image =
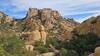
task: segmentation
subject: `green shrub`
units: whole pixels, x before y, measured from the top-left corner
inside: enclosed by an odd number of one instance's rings
[[[41,42],[36,42],[35,46],[35,50],[39,52],[40,53],[44,53],[49,52],[49,51],[48,47],[44,46]]]
[[[78,53],[77,52],[73,50],[70,50],[62,48],[61,47],[61,51],[60,49],[59,55],[56,56],[78,56]]]

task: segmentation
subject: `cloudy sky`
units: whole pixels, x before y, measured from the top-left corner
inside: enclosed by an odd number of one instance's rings
[[[25,17],[27,12],[29,8],[51,8],[55,10],[58,10],[61,14],[63,16],[67,18],[68,17],[69,18],[73,18],[78,21],[81,22],[87,18],[87,17],[95,15],[100,15],[100,0],[0,0],[0,11],[2,11],[7,14],[16,18],[21,18]]]

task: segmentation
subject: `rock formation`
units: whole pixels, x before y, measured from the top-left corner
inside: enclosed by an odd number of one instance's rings
[[[96,47],[98,48],[95,48],[94,56],[100,56],[100,47]]]
[[[38,55],[41,56],[55,56],[55,53],[51,52],[47,52],[49,53],[45,53]]]
[[[5,13],[0,12],[0,23],[5,24],[5,23],[9,23],[10,28],[9,26],[9,28],[13,30],[13,31],[17,33],[15,34],[19,36],[23,39],[25,39],[26,49],[28,50],[29,48],[30,52],[34,47],[34,43],[37,41],[39,41],[43,42],[44,46],[46,43],[46,38],[48,34],[49,36],[49,33],[53,33],[56,34],[60,33],[58,36],[60,36],[65,35],[61,38],[66,39],[71,39],[68,37],[69,38],[65,37],[70,34],[71,36],[71,30],[72,32],[74,28],[78,25],[77,22],[70,20],[68,20],[62,17],[58,11],[50,9],[50,8],[39,9],[35,8],[29,8],[29,12],[28,10],[26,17],[20,20],[21,19],[13,19],[13,18],[9,16],[4,14]],[[23,36],[26,35],[28,36]],[[56,37],[57,37],[57,36],[53,36]]]
[[[46,40],[47,34],[43,25],[40,25],[40,30],[41,40],[45,46],[46,43]]]
[[[94,53],[90,54],[87,56],[94,56]]]
[[[33,44],[34,46],[35,41],[34,40],[35,38],[34,37],[38,37],[36,36],[33,37],[33,35],[34,34],[28,34],[30,35],[26,36],[25,41],[25,45],[26,49],[32,51],[34,47]],[[36,31],[36,33],[37,33],[37,32]]]
[[[94,53],[93,53],[88,56],[100,56],[100,47],[99,47],[95,48],[95,49]]]
[[[77,27],[76,26],[76,31],[81,34],[94,33],[98,35],[99,37],[100,35],[100,25],[99,27],[100,23],[100,16],[95,16],[97,17],[90,17],[90,18],[86,20]]]
[[[41,24],[42,26],[42,27],[46,28],[39,33],[42,33],[41,36],[46,36],[47,32],[48,34],[50,30],[50,32],[59,33],[60,32],[63,36],[63,34],[67,35],[64,33],[66,31],[68,31],[68,33],[70,32],[71,34],[71,30],[72,32],[73,30],[78,24],[77,22],[71,20],[67,20],[62,17],[58,12],[58,11],[53,10],[49,8],[40,9],[34,8],[30,8],[28,12],[26,17],[25,17],[23,21],[24,22],[23,25],[24,25],[23,29],[24,27],[23,31],[34,31],[36,27],[40,27]],[[41,39],[46,39],[44,38],[43,38]],[[70,34],[67,34],[68,35]]]
[[[0,23],[8,23],[6,22],[11,23],[12,20],[13,22],[13,18],[7,15],[2,12],[0,12]]]
[[[39,14],[39,10],[36,8],[29,8],[29,10],[27,14],[26,19],[33,18],[37,18],[38,14]]]

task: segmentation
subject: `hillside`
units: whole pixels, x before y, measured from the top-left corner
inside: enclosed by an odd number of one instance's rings
[[[0,12],[0,56],[88,56],[89,54],[91,55],[95,55],[95,56],[99,55],[100,51],[99,46],[100,48],[100,36],[99,38],[100,33],[100,29],[99,25],[100,21],[100,16],[94,17],[92,17],[82,23],[79,23],[75,21],[72,19],[67,19],[61,16],[59,12],[55,10],[53,10],[49,8],[40,9],[34,8],[29,8],[29,10],[28,10],[25,18],[20,19],[16,19],[2,12]]]
[[[78,23],[74,21],[69,19],[65,19],[60,15],[58,11],[53,10],[49,8],[40,9],[34,8],[30,8],[28,12],[27,13],[26,17],[20,20],[21,19],[14,19],[11,17],[3,13],[0,13],[0,17],[1,17],[0,21],[1,23],[1,27],[6,25],[9,27],[7,28],[8,27],[4,27],[8,29],[7,30],[9,29],[19,34],[20,35],[26,34],[30,34],[34,31],[36,30],[41,31],[42,30],[46,32],[46,35],[48,33],[52,33],[56,34],[60,33],[61,36],[62,34],[63,36],[64,32],[68,32],[68,33],[72,31],[73,31],[73,29],[80,23]]]
[[[98,34],[96,35],[100,36],[100,16],[95,16],[97,17],[91,17],[83,22],[77,27],[76,26],[76,31],[81,34],[96,33],[94,34]]]

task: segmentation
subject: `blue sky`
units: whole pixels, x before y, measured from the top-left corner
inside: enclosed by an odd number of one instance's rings
[[[27,12],[29,8],[52,8],[54,10],[58,10],[62,16],[67,17],[65,18],[69,17],[67,18],[73,18],[78,21],[81,22],[84,20],[86,20],[86,18],[92,16],[96,15],[100,15],[100,0],[0,0],[0,11],[2,11],[7,14],[15,18],[21,18],[25,17]]]

